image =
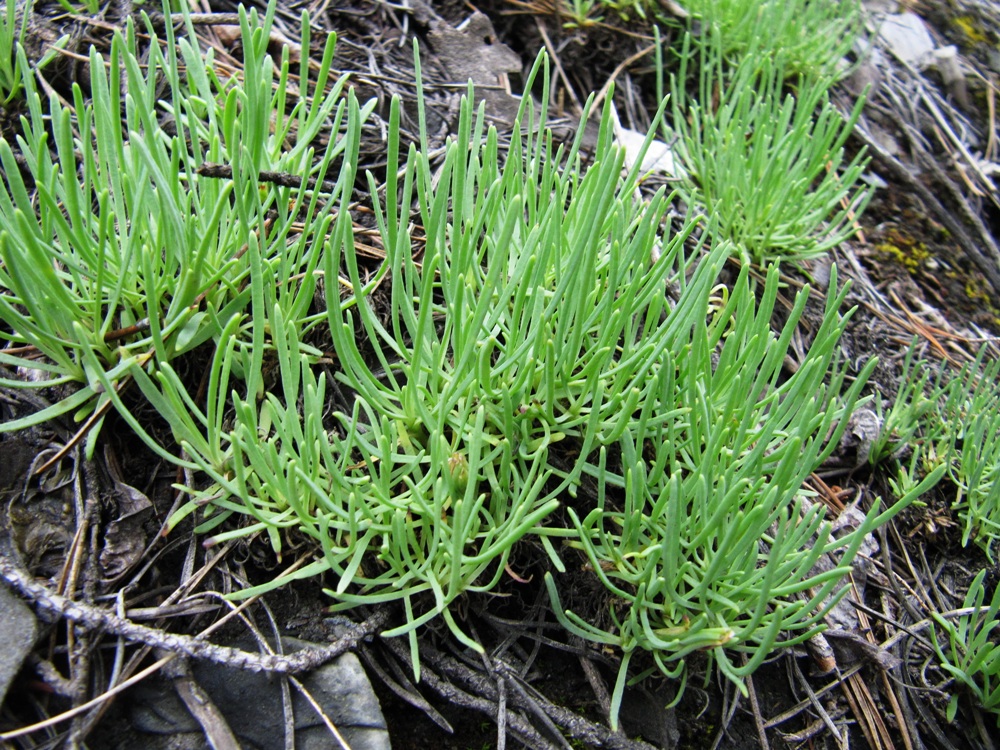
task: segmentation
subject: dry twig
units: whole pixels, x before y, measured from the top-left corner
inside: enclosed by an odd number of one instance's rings
[[[287,655],[250,653],[239,649],[217,645],[194,637],[171,633],[134,623],[104,609],[76,601],[55,593],[33,579],[10,561],[6,555],[0,553],[0,575],[10,587],[23,596],[39,609],[70,620],[92,630],[101,630],[178,655],[207,660],[237,669],[284,673],[296,673],[310,671],[356,647],[359,641],[377,632],[388,619],[388,610],[379,610],[349,633],[324,648],[306,649]]]

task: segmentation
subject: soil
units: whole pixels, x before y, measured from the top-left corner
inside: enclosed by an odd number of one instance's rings
[[[422,681],[414,686],[406,639],[368,638],[358,649],[378,694],[396,750],[435,748],[539,747],[708,748],[804,747],[989,748],[997,718],[981,712],[935,664],[920,639],[898,640],[890,653],[900,663],[886,672],[882,645],[899,629],[927,617],[899,595],[904,591],[929,591],[940,611],[959,607],[971,578],[992,563],[976,545],[963,546],[950,502],[955,490],[944,483],[882,531],[864,597],[871,627],[856,636],[870,646],[833,642],[840,674],[825,672],[805,645],[777,652],[755,673],[743,697],[698,653],[690,661],[687,689],[674,705],[678,683],[654,674],[625,692],[620,734],[607,729],[606,706],[620,655],[570,637],[556,624],[542,580],[548,564],[545,552],[523,544],[508,563],[513,575],[490,595],[468,595],[456,612],[463,627],[485,646],[488,658],[473,657],[439,624],[421,630]],[[1000,292],[988,274],[990,242],[1000,243],[1000,203],[995,186],[963,160],[962,150],[918,103],[907,113],[898,108],[914,79],[883,79],[849,148],[870,148],[870,172],[884,183],[858,222],[858,236],[832,253],[841,277],[855,284],[847,303],[857,307],[841,346],[855,372],[874,355],[880,359],[867,391],[894,397],[905,351],[915,336],[919,355],[953,365],[969,361],[984,342],[992,359],[1000,350]],[[311,2],[313,29],[338,32],[336,70],[351,71],[359,99],[378,98],[377,113],[386,114],[389,95],[403,97],[405,139],[416,140],[414,72],[409,40],[420,41],[433,148],[455,125],[454,67],[483,54],[487,70],[506,70],[506,83],[516,94],[538,51],[547,47],[560,72],[552,97],[563,128],[579,116],[576,104],[615,78],[614,100],[624,126],[645,133],[656,96],[654,71],[650,22],[606,12],[602,22],[571,29],[556,0],[411,3]],[[175,505],[177,472],[145,449],[112,414],[103,426],[100,448],[89,463],[77,447],[39,475],[36,469],[70,440],[78,425],[49,424],[16,433],[0,433],[0,512],[3,553],[51,586],[76,576],[72,596],[97,607],[153,608],[218,551],[203,549],[189,522],[162,536],[163,522]],[[997,19],[988,2],[916,3],[940,44],[955,44],[968,73],[963,92],[948,88],[932,69],[918,78],[970,151],[980,154],[996,146],[995,100]],[[27,663],[0,712],[0,732],[16,729],[81,704],[106,689],[115,638],[48,616],[35,658]],[[36,60],[45,44],[68,32],[67,53],[107,49],[111,31],[142,8],[115,0],[99,16],[69,15],[55,2],[36,2],[26,34]],[[135,747],[145,742],[129,727],[128,693],[72,726],[13,740],[11,747]],[[318,581],[304,581],[272,594],[247,612],[260,623],[270,616],[285,633],[318,642],[329,639],[328,600]],[[199,584],[202,591],[226,591],[235,581],[264,582],[279,566],[265,542],[231,544]],[[870,469],[841,450],[814,482],[846,496],[892,497],[884,468]],[[43,71],[51,90],[68,97],[72,82],[87,86],[87,65],[68,53]],[[593,615],[607,610],[607,598],[581,560],[569,586],[575,602]],[[224,26],[198,26],[201,44],[234,63],[240,60],[239,38]],[[198,633],[224,612],[207,606],[158,626],[173,633]],[[22,392],[0,387],[0,421],[34,410]],[[302,3],[282,2],[275,26],[289,39],[298,39]],[[385,174],[378,128],[364,135],[361,167]],[[823,262],[783,270],[790,288],[824,274]],[[12,143],[20,114],[16,101],[0,111],[0,132]],[[468,33],[454,31],[477,10],[493,25],[477,28],[471,49]],[[511,99],[494,91],[489,105],[501,130]],[[86,668],[70,690],[43,667],[69,674],[71,661]],[[684,23],[660,0],[666,41]],[[237,6],[225,0],[204,0],[200,12],[233,13]],[[957,717],[949,724],[944,711],[954,690],[962,694]],[[146,412],[147,425],[169,443],[169,427]],[[215,636],[220,644],[240,636],[243,628],[232,625]],[[308,542],[292,538],[286,550],[308,553]],[[323,35],[313,31],[313,55],[321,54]],[[651,659],[637,656],[634,672],[653,666]],[[497,675],[512,664],[521,669],[514,678]],[[185,365],[194,373],[202,366],[196,353]],[[847,99],[852,82],[846,80],[836,95]],[[357,622],[373,614],[364,608],[350,615]],[[498,715],[509,731],[498,741]],[[818,298],[809,305],[812,315],[823,309]]]

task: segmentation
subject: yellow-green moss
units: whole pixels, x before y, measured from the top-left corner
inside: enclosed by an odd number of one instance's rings
[[[953,270],[945,271],[945,276],[960,283],[966,296],[974,306],[990,315],[993,324],[1000,328],[1000,309],[996,305],[990,289],[983,278],[976,276],[970,276]]]
[[[912,274],[921,268],[932,258],[932,254],[928,249],[925,243],[918,241],[895,228],[890,228],[887,233],[886,241],[876,244],[875,248],[881,253],[890,257]]]
[[[993,317],[995,324],[1000,325],[1000,312],[994,303],[994,299],[983,278],[978,276],[967,278],[964,288],[967,297],[975,303],[982,306],[983,309],[988,310]]]
[[[953,23],[962,33],[970,47],[989,42],[989,38],[987,34],[984,30],[979,20],[968,15],[964,15],[953,18]]]

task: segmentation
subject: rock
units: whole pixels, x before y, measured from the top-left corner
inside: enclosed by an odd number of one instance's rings
[[[34,613],[13,593],[5,585],[0,585],[0,704],[2,704],[12,681],[20,670],[24,660],[32,650],[36,637],[37,624]]]
[[[206,662],[192,664],[193,677],[216,704],[244,749],[269,750],[285,747],[281,678],[229,668]],[[347,653],[310,674],[299,678],[353,750],[389,750],[390,744],[386,724],[376,697],[356,655]],[[146,750],[204,746],[205,739],[200,726],[187,710],[168,678],[160,676],[143,683],[130,693],[133,726],[140,732],[160,736],[145,744]],[[323,722],[302,694],[292,686],[291,692],[297,750],[325,750],[340,747]],[[282,640],[286,651],[294,651],[314,644],[287,637]]]
[[[507,78],[508,74],[521,72],[521,58],[507,46],[499,41],[490,21],[484,14],[476,12],[455,29],[445,23],[435,23],[428,36],[435,53],[442,62],[451,77],[458,83],[473,82],[477,87],[475,93],[477,100],[485,99],[487,115],[502,122],[513,123],[520,106],[520,98],[511,94]]]
[[[884,82],[884,76],[882,71],[888,64],[884,54],[876,47],[869,47],[866,42],[859,42],[855,47],[855,51],[861,58],[859,62],[843,80],[843,84],[850,93],[856,97],[866,93],[870,101],[878,93]]]
[[[935,50],[933,54],[934,63],[941,77],[943,85],[947,91],[957,103],[967,110],[971,106],[964,72],[960,61],[957,47],[953,45],[948,45]]]
[[[935,44],[922,18],[911,12],[885,16],[879,25],[878,34],[880,39],[899,60],[917,70],[922,70],[932,63]]]
[[[874,442],[882,431],[883,422],[872,409],[862,408],[853,412],[850,417],[839,447],[842,453],[846,455],[854,453],[854,469],[868,463]]]
[[[653,139],[641,163],[641,170],[646,173],[655,171],[671,177],[686,177],[688,172],[678,163],[669,145],[661,140]],[[629,167],[634,164],[637,159],[641,147],[645,141],[646,134],[626,128],[616,128],[616,139],[618,143],[626,152],[626,163]]]

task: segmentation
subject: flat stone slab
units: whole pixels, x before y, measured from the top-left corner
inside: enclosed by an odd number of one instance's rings
[[[37,634],[37,622],[34,614],[27,605],[4,585],[0,583],[0,704],[2,704],[12,681],[20,670],[24,660],[32,650]]]
[[[193,678],[214,702],[242,747],[248,750],[271,750],[285,747],[285,719],[280,678],[204,662],[192,663]],[[384,717],[367,676],[355,654],[347,653],[300,679],[352,750],[390,750],[390,741]],[[132,724],[135,730],[152,736],[144,750],[200,748],[205,746],[205,736],[201,727],[189,712],[168,678],[159,675],[130,690]],[[321,718],[303,695],[291,685],[296,750],[324,750],[340,747]],[[288,637],[283,640],[286,651],[294,651],[314,644]]]

